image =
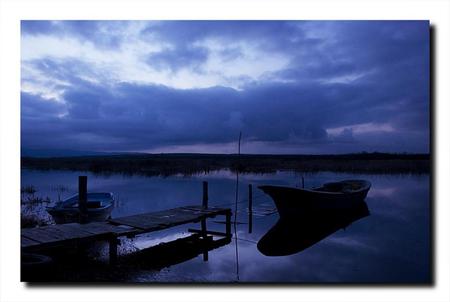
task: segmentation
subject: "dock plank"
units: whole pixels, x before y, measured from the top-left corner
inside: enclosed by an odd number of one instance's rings
[[[111,219],[109,221],[114,224],[119,225],[126,225],[148,231],[162,229],[187,223],[196,222],[204,218],[217,215],[219,213],[226,211],[226,209],[219,208],[203,209],[202,207],[190,206],[185,207],[181,207],[163,211],[144,214],[141,214]]]
[[[28,240],[32,240],[37,242],[42,245],[60,243],[64,243],[68,241],[95,239],[100,239],[100,237],[106,238],[111,235],[117,236],[126,235],[135,229],[125,226],[115,226],[105,222],[93,222],[95,223],[83,224],[72,223],[68,224],[52,225],[39,228],[23,229],[21,236],[24,240],[24,247],[35,246],[28,243]]]
[[[73,243],[77,241],[89,239],[92,235],[88,233],[78,232],[72,232],[66,227],[62,227],[62,225],[54,225],[49,228],[47,227],[42,229],[38,228],[28,230],[28,229],[22,230],[21,238],[25,241],[28,239],[39,242],[39,245],[32,245],[28,244],[23,246],[29,248],[41,248],[60,245],[67,244],[71,242]]]
[[[54,225],[50,230],[51,231],[65,233],[69,240],[70,239],[80,239],[92,237],[93,234],[76,226],[81,224],[71,223],[69,224]]]
[[[78,229],[85,232],[89,233],[93,235],[101,235],[106,233],[111,234],[113,234],[117,236],[126,235],[130,232],[134,231],[135,230],[131,227],[124,225],[114,225],[107,222],[91,222],[93,223],[83,224],[75,224],[71,227],[75,229]]]
[[[151,214],[142,214],[140,215],[136,215],[111,219],[110,218],[109,222],[115,225],[124,225],[136,228],[143,230],[157,230],[165,227],[164,219],[159,219],[158,217]]]
[[[64,234],[60,234],[57,230],[53,230],[37,228],[32,228],[34,229],[23,229],[21,234],[22,236],[32,240],[37,241],[43,244],[57,242],[68,240]]]

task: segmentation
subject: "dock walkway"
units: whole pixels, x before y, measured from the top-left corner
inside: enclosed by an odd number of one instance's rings
[[[87,243],[106,240],[109,241],[110,262],[115,263],[117,256],[117,251],[118,237],[133,237],[137,235],[161,230],[184,224],[201,222],[202,228],[199,232],[204,238],[209,234],[231,237],[231,209],[225,208],[195,206],[187,206],[156,212],[148,213],[116,218],[103,222],[95,222],[83,224],[78,223],[74,223],[55,225],[33,228],[21,229],[21,247],[23,252],[31,252],[61,246],[78,246]],[[214,217],[223,214],[226,218],[226,229],[224,233],[206,230],[206,219]]]

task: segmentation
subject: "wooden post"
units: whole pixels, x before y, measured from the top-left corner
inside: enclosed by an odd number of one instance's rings
[[[79,195],[78,205],[80,216],[79,222],[82,223],[87,223],[88,218],[87,207],[87,176],[79,176],[78,183],[78,197]]]
[[[203,193],[202,208],[207,209],[208,207],[208,183],[207,181],[203,181]],[[205,239],[207,235],[206,219],[202,217],[201,222],[201,235],[203,239]]]
[[[206,220],[207,219],[203,218],[201,220],[201,236],[204,238],[206,238],[207,234]]]
[[[209,243],[207,242],[208,238],[206,236],[203,240],[202,238],[203,242],[203,261],[206,262],[209,260],[208,249],[207,244]]]
[[[208,208],[208,183],[207,181],[203,181],[203,194],[202,207],[204,208]]]
[[[207,227],[206,220],[204,217],[201,221],[201,235],[204,242],[202,243],[205,245],[203,255],[203,261],[208,261],[208,251],[206,246],[207,234]],[[202,208],[207,209],[208,207],[208,183],[207,181],[203,181],[203,193],[202,204]]]
[[[248,227],[248,232],[249,234],[252,233],[252,220],[253,214],[252,207],[253,199],[252,188],[252,184],[249,184],[249,188],[248,205],[248,222],[249,220]]]
[[[113,237],[109,239],[109,261],[110,265],[115,265],[117,262],[117,257],[118,253],[117,251],[118,243],[118,239],[114,237]]]
[[[226,236],[230,238],[231,238],[231,218],[232,214],[230,209],[228,212],[227,210],[226,217]]]

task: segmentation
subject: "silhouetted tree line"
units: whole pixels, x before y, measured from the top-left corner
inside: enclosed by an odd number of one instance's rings
[[[23,168],[43,170],[61,170],[88,171],[99,174],[120,173],[132,175],[136,174],[150,176],[168,176],[176,174],[190,175],[226,169],[243,173],[271,173],[281,170],[287,170],[301,172],[316,172],[323,171],[361,173],[379,173],[383,174],[398,173],[430,173],[430,154],[418,154],[364,153],[333,155],[281,155],[219,154],[144,154],[97,156],[64,157],[44,158],[22,157],[21,161]]]

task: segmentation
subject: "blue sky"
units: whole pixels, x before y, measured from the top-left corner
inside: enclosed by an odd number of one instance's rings
[[[21,21],[21,148],[101,151],[177,152],[235,153],[239,131],[243,132],[243,153],[342,153],[368,151],[391,152],[429,152],[429,21]]]

